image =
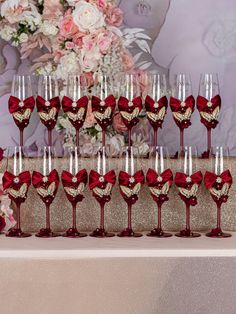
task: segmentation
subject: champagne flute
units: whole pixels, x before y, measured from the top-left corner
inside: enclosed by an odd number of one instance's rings
[[[145,103],[147,118],[154,131],[154,138],[153,145],[157,147],[157,133],[159,128],[162,128],[162,126],[167,110],[168,101],[166,96],[167,92],[167,87],[166,76],[163,74],[156,73],[152,74],[147,74],[147,94],[145,99]]]
[[[170,98],[170,105],[175,123],[179,127],[180,131],[180,147],[184,147],[184,129],[188,128],[191,124],[190,120],[193,112],[194,108],[195,101],[192,95],[192,85],[190,75],[184,74],[176,74],[174,84],[172,91],[172,95]]]
[[[160,146],[155,146],[150,148],[149,155],[149,161],[148,159],[149,168],[146,175],[146,181],[150,191],[152,197],[157,206],[158,212],[157,219],[158,223],[156,227],[149,233],[146,235],[153,237],[161,237],[165,238],[170,237],[173,235],[171,233],[167,233],[163,231],[161,223],[161,212],[162,206],[165,202],[169,200],[168,195],[171,186],[173,182],[173,174],[169,166],[169,157],[168,152],[166,147]]]
[[[128,209],[128,227],[118,234],[119,237],[141,237],[142,235],[141,233],[137,233],[133,231],[132,224],[132,207],[138,200],[138,198],[141,187],[145,180],[144,174],[142,170],[137,147],[129,146],[123,148],[121,152],[121,157],[122,165],[121,170],[119,174],[119,186],[121,195],[125,201],[127,205]]]
[[[181,172],[176,172],[175,179],[175,183],[179,191],[179,195],[181,199],[185,204],[186,208],[186,228],[177,233],[176,236],[180,237],[191,238],[198,237],[201,235],[198,233],[192,232],[190,225],[190,206],[197,206],[197,193],[202,181],[202,172],[197,170],[197,153],[196,148],[189,146],[184,147],[180,148],[179,157],[179,161]]]
[[[211,164],[211,168],[212,168],[211,172],[206,171],[204,178],[204,183],[217,207],[217,223],[216,228],[213,228],[210,232],[206,234],[206,236],[216,238],[224,238],[231,237],[231,234],[223,232],[221,228],[221,210],[222,204],[228,202],[229,192],[230,188],[233,182],[232,176],[230,172],[229,153],[228,148],[221,146],[212,147],[210,152]]]
[[[33,185],[37,192],[39,196],[45,205],[46,211],[46,227],[41,229],[35,236],[45,238],[59,236],[51,230],[50,221],[50,209],[53,202],[56,196],[58,190],[59,184],[59,176],[55,166],[56,160],[56,156],[55,149],[49,146],[45,146],[38,149],[38,161],[39,171],[33,171],[32,177],[32,181]]]
[[[94,94],[92,97],[92,108],[93,114],[97,122],[102,129],[102,146],[106,145],[105,137],[107,128],[112,124],[112,120],[113,116],[116,106],[116,100],[114,96],[114,92],[113,88],[114,88],[113,82],[110,76],[101,74],[97,74],[95,78]]]
[[[70,147],[66,149],[64,154],[65,162],[63,165],[63,169],[61,177],[63,186],[67,199],[71,203],[72,207],[72,227],[67,230],[63,236],[68,237],[74,238],[79,237],[83,237],[87,236],[87,234],[79,232],[77,228],[76,219],[76,208],[78,203],[82,201],[84,197],[83,193],[88,180],[87,170],[84,167],[82,148],[76,147]]]
[[[109,158],[109,152],[108,147],[103,146],[98,150],[96,158],[94,158],[94,169],[91,170],[89,176],[89,188],[93,191],[93,195],[100,206],[100,227],[93,231],[93,233],[89,236],[102,238],[107,237],[113,237],[115,233],[110,233],[105,230],[105,204],[111,200],[112,190],[116,180],[116,176],[115,172],[112,168],[112,165]]]
[[[201,122],[207,129],[207,149],[202,155],[203,158],[208,158],[210,153],[211,145],[211,130],[217,126],[221,105],[220,90],[219,85],[218,74],[201,74],[199,85],[199,94],[197,98],[197,107],[201,118]]]
[[[24,130],[29,124],[30,118],[32,113],[34,109],[35,101],[33,95],[32,89],[31,78],[29,75],[14,75],[12,83],[11,95],[8,100],[9,111],[13,118],[15,123],[20,131],[20,146],[23,147],[24,143],[23,134]]]
[[[7,163],[7,168],[4,174],[3,179],[3,187],[7,192],[10,199],[15,203],[16,207],[16,219],[17,223],[15,228],[10,229],[6,236],[11,237],[15,237],[22,238],[31,236],[31,234],[23,232],[21,228],[21,205],[26,201],[27,197],[28,190],[31,183],[31,176],[28,168],[27,149],[24,147],[18,146],[8,148],[8,152],[7,154],[8,158]]]
[[[59,91],[58,82],[56,78],[52,76],[44,75],[46,76],[40,76],[38,82],[38,95],[36,99],[37,110],[41,121],[46,127],[48,131],[48,146],[52,146],[52,132],[57,122],[58,115],[60,108],[60,104]]]
[[[84,75],[69,75],[67,79],[66,88],[66,94],[62,100],[62,106],[63,110],[67,115],[69,120],[76,130],[76,146],[79,147],[79,133],[84,123],[86,116],[88,104],[88,88],[86,78]]]
[[[121,76],[120,80],[119,89],[119,94],[120,96],[118,102],[118,107],[122,118],[124,123],[128,129],[128,145],[130,150],[132,144],[131,141],[131,131],[134,126],[139,122],[138,116],[142,110],[142,100],[141,96],[140,85],[138,75],[134,74],[129,74],[125,73],[127,74]]]

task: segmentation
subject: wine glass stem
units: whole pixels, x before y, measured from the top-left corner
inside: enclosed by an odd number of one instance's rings
[[[23,130],[20,130],[20,146],[24,146],[23,135]]]
[[[105,130],[102,130],[102,146],[105,147],[106,137],[105,139],[106,135],[106,134]]]
[[[180,147],[183,147],[184,145],[184,130],[182,129],[180,129]]]
[[[104,207],[105,207],[103,203],[101,204],[100,205],[101,208],[100,209],[100,229],[104,229]]]
[[[158,229],[161,229],[161,205],[160,204],[156,205],[158,206]]]
[[[21,204],[17,205],[16,216],[17,214],[17,223],[16,227],[17,229],[21,229],[21,220],[20,209],[21,205],[19,205]]]
[[[52,146],[52,130],[48,130],[48,145],[51,146]]]
[[[155,127],[154,132],[154,145],[156,148],[157,144],[157,130]]]
[[[131,231],[132,227],[132,205],[128,204],[128,229],[130,229]]]
[[[188,205],[186,205],[186,230],[190,230],[190,206]]]
[[[80,133],[78,129],[76,131],[76,146],[79,147],[79,137]]]
[[[129,152],[131,148],[131,130],[129,127],[128,134],[128,142]]]
[[[217,229],[221,229],[221,207],[219,206],[217,206]]]
[[[211,129],[208,129],[207,132],[207,151],[209,152],[211,148]]]
[[[73,225],[73,229],[76,229],[76,204],[73,204],[72,211],[72,217]]]
[[[46,205],[46,229],[50,229],[50,205]]]

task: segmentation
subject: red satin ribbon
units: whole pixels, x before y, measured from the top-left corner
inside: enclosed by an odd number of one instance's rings
[[[87,171],[85,169],[81,169],[76,175],[74,175],[67,171],[62,171],[62,175],[61,175],[63,187],[70,187],[77,188],[81,182],[85,184],[86,186],[88,179]],[[75,177],[77,180],[75,183],[73,180]]]
[[[132,188],[138,183],[144,184],[143,183],[145,182],[145,178],[144,174],[142,170],[139,170],[132,176],[128,174],[128,173],[124,171],[120,171],[119,176],[119,185],[125,186],[131,188]],[[134,180],[134,182],[133,182],[129,179],[133,178]]]
[[[46,101],[46,100],[41,97],[42,96],[37,96],[36,101],[37,110],[39,113],[42,112],[48,114],[51,109],[54,108],[56,109],[56,114],[54,119],[51,119],[46,121],[40,118],[41,122],[46,126],[48,130],[52,130],[55,126],[57,121],[58,115],[60,108],[60,99],[58,96],[53,98],[47,101],[50,103],[49,107],[45,105]]]
[[[32,178],[32,183],[35,188],[38,188],[45,185],[47,186],[51,184],[53,182],[55,182],[56,186],[57,189],[59,185],[59,176],[57,170],[53,169],[47,176],[45,176],[40,173],[36,171],[33,171]],[[44,177],[47,177],[47,181],[45,182],[43,181]]]
[[[72,105],[74,101],[70,98],[66,96],[65,95],[62,99],[62,108],[65,113],[68,112],[73,112],[71,113],[79,112],[77,111],[81,108],[86,108],[87,110],[88,101],[88,97],[86,96],[84,96],[76,101],[77,107],[73,107]]]
[[[26,99],[22,101],[18,98],[13,96],[10,96],[8,103],[9,107],[9,111],[11,114],[18,111],[22,112],[22,110],[29,109],[32,111],[34,110],[35,101],[33,96],[29,97]],[[19,106],[19,102],[20,103],[23,102],[24,106]]]
[[[185,106],[181,106],[181,102],[180,100],[173,97],[170,97],[170,105],[172,112],[177,112],[181,114],[185,114],[185,113],[188,108],[191,108],[193,114],[195,101],[193,96],[191,95],[192,96],[188,96],[184,102],[185,104]],[[177,125],[180,129],[185,129],[189,127],[191,125],[190,118],[189,119],[185,119],[182,121],[177,120],[174,116],[174,120]]]
[[[133,105],[131,106],[129,106],[129,100],[126,98],[121,96],[118,101],[118,105],[119,111],[124,111],[130,114],[131,113],[132,113],[135,108],[138,108],[139,110],[139,114],[142,110],[142,99],[141,97],[137,97],[132,100]],[[131,128],[139,122],[139,120],[137,117],[132,119],[133,120],[129,121],[122,116],[123,121],[127,128],[131,129]]]
[[[175,178],[175,183],[178,187],[185,188],[190,187],[194,184],[196,184],[200,185],[202,181],[203,177],[201,171],[198,171],[190,176],[187,175],[187,174],[179,172],[176,173]],[[191,179],[190,183],[189,181],[188,183],[187,179],[189,176]]]
[[[209,101],[205,98],[201,96],[198,96],[197,99],[197,108],[199,112],[203,112],[207,113],[212,114],[215,108],[217,107],[221,108],[221,99],[220,95],[217,95],[212,98],[211,98],[210,102],[213,104],[210,107],[207,105]],[[201,116],[201,123],[204,124],[207,129],[211,129],[216,127],[219,122],[215,119],[211,121],[208,121]]]
[[[31,183],[31,176],[29,171],[25,171],[16,176],[11,173],[7,171],[6,170],[2,178],[3,184],[4,191],[5,190],[9,188],[13,188],[17,190],[25,183],[26,183],[28,187]],[[14,182],[14,181],[17,177],[19,180],[19,182]]]
[[[155,106],[154,106],[156,102],[148,95],[147,94],[145,101],[145,107],[147,112],[152,112],[150,113],[158,114],[160,110],[161,110],[164,106],[166,111],[167,110],[168,102],[167,98],[168,97],[164,96],[157,101],[158,105],[157,109]],[[162,128],[162,126],[164,119],[161,119],[154,121],[147,116],[147,118],[152,126],[155,128]]]
[[[156,171],[152,169],[149,168],[146,175],[146,182],[149,187],[154,187],[158,185],[161,187],[167,182],[169,182],[170,187],[171,186],[173,182],[173,174],[171,170],[169,169],[167,169],[160,174],[158,175]],[[158,181],[158,177],[161,177],[162,179],[162,181]]]
[[[108,172],[103,176],[98,173],[97,171],[91,170],[89,176],[89,186],[90,190],[93,190],[95,187],[104,188],[106,187],[107,183],[112,183],[110,184],[114,185],[116,180],[116,175],[114,170],[112,170]],[[102,177],[103,179],[101,180],[100,178]]]
[[[92,96],[92,110],[93,112],[96,111],[102,114],[104,114],[107,108],[110,107],[111,109],[111,115],[108,117],[110,118],[105,118],[101,120],[99,119],[95,116],[95,118],[97,122],[101,127],[105,131],[107,127],[112,124],[112,119],[115,109],[116,105],[116,101],[114,96],[112,95],[110,95],[104,99],[104,105],[101,105],[102,100],[99,98],[95,96]]]
[[[215,175],[217,174],[207,171],[206,172],[204,178],[204,183],[207,189],[209,189],[213,187],[217,182],[217,178],[221,178],[222,182],[221,183],[222,186],[224,183],[228,183],[231,187],[233,181],[232,178],[232,176],[229,170],[225,170],[225,171],[220,174],[221,175]]]

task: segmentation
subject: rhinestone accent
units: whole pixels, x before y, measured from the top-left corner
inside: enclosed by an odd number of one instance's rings
[[[185,102],[181,102],[180,106],[181,104],[181,107],[185,107],[186,106]]]
[[[100,104],[101,106],[105,106],[105,102],[103,101],[101,101]]]
[[[43,181],[44,183],[48,182],[48,177],[46,176],[43,177]]]
[[[129,180],[130,183],[134,183],[135,181],[134,177],[131,177]]]
[[[186,180],[186,182],[191,182],[192,181],[191,177],[187,177]]]
[[[133,106],[133,102],[131,101],[129,101],[128,106],[131,107]]]
[[[207,104],[207,108],[208,106],[209,108],[213,106],[211,105],[213,105],[211,101],[210,100]]]
[[[159,105],[156,101],[154,104],[154,108],[158,108],[159,106]]]
[[[77,107],[77,103],[74,101],[73,100],[72,106],[73,108]]]
[[[22,100],[20,103],[19,101],[19,106],[22,107],[24,106],[24,102]]]
[[[104,177],[102,176],[99,177],[99,182],[104,182]]]
[[[50,106],[50,102],[48,101],[46,101],[45,104],[45,106],[49,107]]]
[[[158,176],[157,180],[158,182],[162,182],[163,180],[164,179],[160,176]]]
[[[13,182],[14,180],[14,183],[18,184],[19,182],[19,178],[17,177],[15,178],[14,178]]]
[[[73,177],[72,180],[73,183],[76,183],[77,181],[77,177]]]
[[[216,181],[217,183],[221,183],[222,182],[222,178],[221,177],[217,177]]]

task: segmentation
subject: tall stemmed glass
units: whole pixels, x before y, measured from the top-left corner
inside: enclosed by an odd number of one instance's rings
[[[116,176],[115,172],[112,168],[112,165],[109,158],[109,152],[108,147],[103,146],[98,150],[96,158],[94,158],[94,169],[91,170],[89,176],[89,187],[93,194],[93,195],[100,206],[100,227],[93,231],[93,233],[89,236],[102,238],[107,237],[112,237],[115,235],[112,233],[110,233],[105,230],[105,204],[111,200],[111,196],[112,190],[116,180]]]
[[[201,119],[201,123],[206,127],[207,131],[207,149],[202,155],[203,158],[208,158],[210,153],[211,145],[211,130],[217,127],[218,121],[221,105],[221,98],[219,94],[220,93],[218,75],[216,74],[202,74],[200,78],[199,89],[199,95],[197,98],[197,108],[199,112]]]
[[[93,114],[97,122],[102,129],[102,146],[105,146],[106,142],[105,138],[107,129],[112,123],[113,116],[116,106],[116,100],[114,96],[113,88],[114,88],[113,82],[110,76],[101,74],[97,74],[95,78],[94,94],[92,97],[92,108]]]
[[[76,130],[76,146],[79,147],[79,139],[80,133],[79,135],[80,130],[84,123],[87,111],[88,103],[88,94],[86,78],[84,75],[69,75],[67,79],[66,91],[66,95],[62,98],[62,107],[64,112],[66,113],[69,120]]]
[[[67,199],[71,203],[72,207],[72,227],[67,230],[63,236],[72,238],[83,237],[88,236],[84,233],[80,233],[77,228],[76,217],[76,209],[78,202],[82,202],[84,198],[83,193],[88,180],[87,170],[84,167],[82,149],[76,146],[74,147],[70,147],[66,149],[64,155],[65,161],[61,177],[63,186]]]
[[[119,86],[119,94],[120,96],[118,102],[118,107],[122,118],[124,123],[128,129],[128,145],[130,150],[132,144],[131,141],[131,131],[134,126],[139,122],[138,116],[142,110],[142,100],[141,96],[139,79],[136,74],[126,74],[121,76]]]
[[[162,128],[163,121],[167,111],[168,101],[166,96],[167,92],[167,87],[166,76],[163,74],[156,73],[154,74],[147,74],[147,94],[145,99],[145,103],[147,118],[154,131],[154,137],[153,146],[157,146],[157,136],[158,128]]]
[[[40,76],[38,83],[38,95],[36,99],[36,104],[38,113],[41,121],[46,127],[48,131],[48,146],[52,146],[52,132],[57,122],[58,115],[60,108],[59,90],[58,86],[58,82],[56,78],[52,76]]]
[[[190,120],[192,114],[194,110],[195,101],[192,95],[192,87],[190,75],[184,74],[176,74],[174,84],[172,91],[172,95],[170,98],[170,105],[175,123],[179,127],[180,131],[180,147],[184,147],[184,129],[187,129],[191,124]]]
[[[180,237],[191,238],[198,237],[201,235],[198,233],[192,232],[190,225],[190,206],[197,206],[197,193],[202,181],[202,175],[201,171],[197,171],[197,153],[196,148],[189,146],[184,147],[180,148],[179,156],[179,160],[181,172],[176,172],[175,179],[175,183],[178,188],[180,197],[185,204],[186,208],[186,225],[185,229],[176,234],[176,236]]]
[[[28,170],[27,149],[23,147],[18,146],[8,148],[8,154],[7,169],[4,174],[3,179],[3,187],[7,192],[10,199],[15,203],[16,207],[16,219],[17,223],[15,228],[10,229],[6,236],[11,237],[15,237],[22,238],[31,236],[31,233],[26,233],[21,230],[21,206],[26,200],[29,187],[31,183],[31,176]]]
[[[32,178],[32,182],[39,196],[45,205],[46,209],[46,227],[41,229],[35,236],[40,237],[46,238],[58,236],[59,235],[52,232],[50,224],[50,207],[56,196],[59,184],[59,176],[56,167],[55,163],[56,159],[55,149],[49,146],[45,146],[38,149],[38,166],[41,172],[33,171]]]
[[[12,87],[11,94],[8,101],[9,111],[13,118],[15,123],[20,131],[20,146],[23,147],[24,143],[23,135],[24,129],[28,126],[30,119],[32,111],[33,113],[35,102],[32,90],[31,77],[28,75],[14,75],[12,83]]]
[[[149,161],[148,159],[149,168],[146,175],[146,182],[149,188],[152,197],[157,206],[158,211],[157,216],[157,226],[151,232],[147,234],[147,236],[156,237],[162,237],[164,238],[173,236],[171,233],[167,233],[163,231],[161,223],[161,211],[163,203],[169,200],[168,195],[171,186],[173,182],[173,174],[169,166],[169,157],[168,152],[166,147],[160,146],[155,146],[150,148],[149,155]]]
[[[119,175],[119,186],[121,195],[127,204],[128,208],[128,227],[118,234],[119,237],[141,237],[142,235],[141,233],[137,233],[133,231],[132,226],[132,207],[138,200],[139,193],[141,189],[141,187],[145,181],[145,177],[141,166],[138,149],[132,146],[130,147],[126,147],[122,150],[121,155],[122,166]]]
[[[221,228],[221,208],[222,204],[228,202],[229,192],[230,188],[233,182],[232,176],[230,172],[229,156],[229,152],[227,148],[220,146],[218,146],[211,149],[210,153],[211,163],[212,172],[206,171],[204,178],[204,183],[217,207],[217,224],[215,228],[205,235],[209,237],[219,238],[223,238],[230,237],[231,234],[223,232]]]

